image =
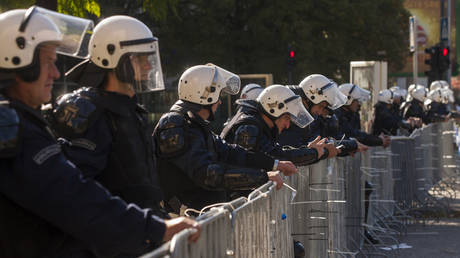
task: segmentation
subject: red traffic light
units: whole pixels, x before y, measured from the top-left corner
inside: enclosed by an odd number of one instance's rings
[[[290,51],[290,58],[294,58],[295,56],[295,55],[294,51]]]
[[[447,56],[449,51],[448,52],[448,48],[443,48],[442,54],[444,55],[442,56]]]

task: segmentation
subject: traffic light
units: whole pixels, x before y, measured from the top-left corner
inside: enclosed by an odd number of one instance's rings
[[[289,49],[288,61],[288,65],[291,69],[292,68],[294,67],[296,63],[295,56],[295,51],[293,49]]]
[[[441,75],[449,69],[450,63],[450,57],[449,59],[450,50],[448,46],[444,46],[440,48],[439,59],[439,71]]]
[[[425,49],[425,53],[429,54],[430,58],[425,60],[425,64],[429,65],[429,67],[430,67],[428,71],[425,71],[426,76],[427,75],[429,82],[430,83],[435,80],[439,80],[440,75],[439,70],[439,55],[440,49],[438,45],[436,45]]]

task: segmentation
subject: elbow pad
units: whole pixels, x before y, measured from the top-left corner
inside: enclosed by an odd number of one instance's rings
[[[211,189],[216,190],[249,190],[260,186],[268,181],[268,177],[267,173],[263,170],[259,169],[255,169],[235,167],[226,169],[218,164],[211,164],[207,167],[206,176],[204,182],[205,186]]]
[[[9,158],[14,157],[18,154],[20,150],[20,146],[19,142],[20,138],[20,120],[18,115],[15,109],[9,107],[9,102],[0,94],[0,101],[6,104],[0,104],[0,158]]]
[[[292,162],[296,165],[300,166],[305,165],[309,165],[314,163],[319,160],[318,159],[318,154],[316,150],[311,148],[307,148],[303,147],[299,148],[290,148],[284,147],[283,146],[284,157],[282,157]]]

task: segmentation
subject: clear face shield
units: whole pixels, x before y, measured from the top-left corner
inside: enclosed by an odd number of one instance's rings
[[[239,77],[239,76],[213,64],[208,64],[209,66],[213,66],[215,67],[215,71],[211,85],[211,86],[215,87],[217,91],[220,91],[221,95],[225,96],[226,95],[234,95],[238,94],[241,86],[241,81]]]
[[[287,112],[290,114],[291,120],[293,122],[298,126],[301,128],[304,128],[314,120],[314,119],[310,114],[305,108],[303,104],[300,96],[296,95],[285,100],[284,103],[285,103]]]
[[[62,40],[59,45],[57,49],[57,53],[77,57],[84,58],[88,57],[88,44],[92,31],[94,25],[92,21],[87,19],[72,16],[59,13],[42,8],[38,7],[29,8],[27,15],[33,15],[34,12],[37,12],[47,17],[53,21],[57,26],[62,34]]]
[[[345,104],[346,104],[347,100],[347,96],[342,93],[338,88],[337,84],[335,82],[331,81],[331,82],[324,86],[319,90],[319,93],[324,95],[329,105],[330,109],[334,110],[340,107]]]
[[[356,100],[362,103],[367,101],[370,100],[371,96],[370,91],[363,89],[356,85],[352,85],[354,86],[350,89],[349,95],[351,98]]]
[[[120,66],[126,71],[122,71],[127,74],[132,73],[132,84],[133,88],[136,93],[141,93],[159,90],[164,90],[164,84],[163,77],[160,60],[157,50],[153,52],[145,53],[134,53],[128,54],[127,58],[132,69],[131,71],[126,65]],[[157,44],[154,45],[158,46]]]

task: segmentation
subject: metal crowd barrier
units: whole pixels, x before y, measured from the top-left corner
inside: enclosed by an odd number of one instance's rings
[[[448,210],[448,199],[453,198],[458,182],[458,169],[456,163],[456,153],[453,143],[454,126],[452,122],[433,124],[417,130],[409,137],[393,137],[390,148],[372,148],[362,155],[357,154],[352,157],[340,157],[326,160],[310,166],[299,167],[299,173],[285,179],[285,186],[279,191],[275,190],[275,185],[270,182],[253,191],[247,198],[241,198],[212,209],[197,218],[202,227],[202,234],[197,243],[189,244],[187,239],[191,231],[185,230],[175,235],[172,240],[156,250],[142,257],[146,258],[167,257],[293,257],[293,239],[302,242],[306,250],[306,257],[312,258],[329,257],[398,257],[398,248],[380,248],[399,244],[401,237],[405,232],[407,223],[413,223],[430,211],[434,212]],[[371,193],[368,201],[365,197],[365,192]],[[367,220],[365,208],[369,204]]]

